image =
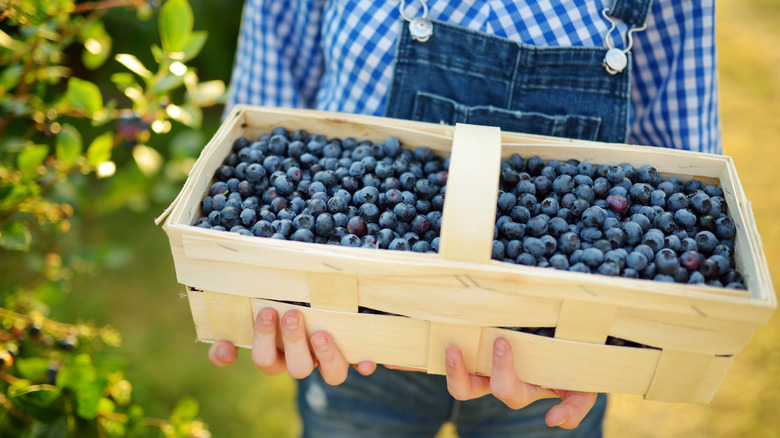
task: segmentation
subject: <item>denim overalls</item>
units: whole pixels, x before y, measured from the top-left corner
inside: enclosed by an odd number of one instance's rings
[[[502,130],[608,142],[625,142],[628,130],[631,68],[630,51],[627,66],[622,71],[612,74],[604,66],[606,47],[535,47],[433,20],[433,35],[425,42],[415,41],[407,30],[407,24],[404,20],[397,43],[394,73],[385,116],[447,124],[464,123],[499,126]],[[600,437],[607,398],[601,393],[590,413],[577,429],[571,431],[545,426],[545,413],[561,400],[541,400],[515,412],[491,395],[464,402],[455,401],[448,393],[445,377],[416,372],[393,371],[380,366],[368,378],[351,369],[346,383],[335,387],[327,385],[316,370],[311,376],[300,381],[298,401],[306,438],[365,437],[432,438],[445,421],[455,422],[460,438],[481,437]],[[608,14],[635,28],[644,25],[652,0],[612,0]]]

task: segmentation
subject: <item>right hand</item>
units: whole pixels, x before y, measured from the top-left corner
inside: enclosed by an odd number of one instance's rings
[[[273,376],[280,374],[286,370],[291,377],[298,379],[306,378],[313,370],[315,366],[319,366],[321,374],[325,382],[331,385],[338,385],[346,381],[349,365],[330,335],[324,331],[317,331],[307,340],[303,314],[295,309],[287,311],[282,317],[280,322],[277,312],[272,308],[263,308],[258,312],[255,322],[251,357],[255,365],[266,375]],[[237,347],[228,341],[219,340],[210,347],[208,355],[210,360],[214,365],[222,367],[233,363],[237,357]],[[355,365],[356,370],[364,375],[369,375],[377,368],[375,363],[366,361]],[[277,332],[280,328],[284,351],[277,350]]]

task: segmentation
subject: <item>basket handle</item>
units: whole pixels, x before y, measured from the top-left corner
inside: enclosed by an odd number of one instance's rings
[[[499,128],[464,124],[456,124],[449,166],[447,188],[443,210],[439,252],[447,260],[488,263],[491,259],[496,214],[501,155],[501,132]]]

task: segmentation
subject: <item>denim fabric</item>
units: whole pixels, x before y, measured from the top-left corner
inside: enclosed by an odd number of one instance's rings
[[[432,438],[446,421],[454,423],[460,438],[498,438],[517,437],[540,438],[593,438],[602,436],[602,425],[606,404],[606,395],[600,394],[594,407],[578,428],[570,431],[559,428],[549,428],[544,421],[545,413],[561,400],[551,399],[538,401],[520,410],[509,409],[495,397],[487,396],[464,402],[455,401],[447,392],[446,377],[415,372],[389,370],[380,365],[372,376],[363,376],[352,369],[344,385],[328,386],[317,371],[299,383],[298,404],[304,427],[303,438]]]
[[[610,10],[608,14],[621,20],[630,25],[640,27],[645,23],[653,0],[612,0],[609,6]]]
[[[502,130],[608,142],[625,142],[628,133],[631,63],[620,73],[610,76],[602,65],[607,49],[600,47],[536,47],[440,22],[433,21],[433,36],[425,43],[415,42],[407,32],[401,32],[396,51],[395,68],[385,116],[448,124],[465,123],[499,126]]]

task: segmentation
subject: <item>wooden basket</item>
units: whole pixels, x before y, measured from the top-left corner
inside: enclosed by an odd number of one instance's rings
[[[464,125],[448,126],[392,119],[301,110],[236,106],[203,151],[178,197],[157,222],[168,216],[163,227],[169,237],[178,281],[186,286],[199,341],[227,340],[243,347],[251,347],[255,313],[267,305],[283,312],[294,306],[280,301],[310,303],[310,307],[297,306],[304,314],[308,333],[327,329],[349,362],[368,360],[444,374],[444,349],[452,344],[461,349],[470,373],[490,375],[493,344],[496,337],[505,337],[512,345],[517,376],[524,381],[552,388],[641,395],[653,400],[709,403],[735,355],[742,350],[758,326],[766,322],[776,307],[776,298],[750,208],[730,157],[640,146],[618,145],[500,132],[498,128]],[[737,230],[735,241],[736,265],[746,281],[747,291],[629,279],[524,266],[490,260],[500,161],[514,153],[551,159],[578,159],[600,164],[654,165],[662,174],[719,182]],[[260,238],[193,227],[213,176],[238,137],[255,138],[277,126],[380,142],[389,136],[397,136],[405,147],[427,146],[440,154],[451,157],[439,252],[433,254],[346,247]],[[555,327],[554,339],[500,327]],[[654,347],[640,348],[604,345],[608,335]],[[358,313],[358,306],[382,311],[391,315]]]

